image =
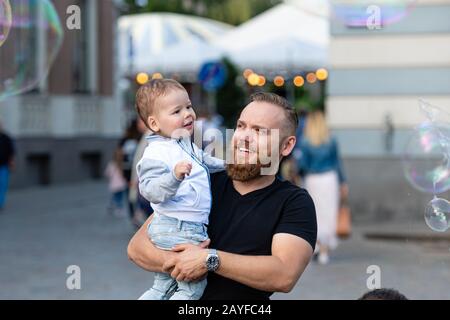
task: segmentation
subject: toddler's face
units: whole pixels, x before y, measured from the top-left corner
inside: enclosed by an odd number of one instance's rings
[[[156,102],[156,106],[157,110],[155,110],[154,115],[149,117],[150,126],[152,130],[157,132],[161,135],[167,137],[178,137],[187,134],[192,135],[194,128],[194,122],[196,119],[196,115],[192,107],[192,104],[186,91],[174,89],[170,91],[164,96],[159,97]],[[151,127],[156,125],[155,130]]]

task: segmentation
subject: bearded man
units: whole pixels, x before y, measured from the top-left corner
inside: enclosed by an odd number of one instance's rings
[[[251,101],[240,114],[230,147],[232,161],[227,160],[227,171],[211,174],[212,206],[209,219],[208,232],[210,240],[199,246],[188,244],[179,245],[171,251],[158,250],[147,237],[146,230],[151,216],[131,240],[128,247],[128,256],[135,263],[146,270],[156,272],[166,272],[179,281],[196,281],[207,276],[207,286],[202,297],[205,300],[218,300],[237,299],[268,300],[274,292],[290,292],[295,285],[311,259],[316,242],[317,227],[314,203],[306,191],[286,181],[279,180],[276,175],[280,160],[290,154],[296,143],[297,116],[291,105],[283,98],[271,93],[257,93],[251,96]]]

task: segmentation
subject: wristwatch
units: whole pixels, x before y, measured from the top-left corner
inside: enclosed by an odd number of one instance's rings
[[[209,249],[208,256],[207,254],[206,261],[206,267],[209,272],[214,272],[218,269],[220,265],[220,261],[219,257],[217,253],[217,250],[213,249]]]

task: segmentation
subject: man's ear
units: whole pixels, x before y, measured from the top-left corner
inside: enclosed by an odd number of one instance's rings
[[[156,133],[160,131],[159,124],[156,118],[152,116],[149,116],[147,119],[147,124],[150,129],[154,132]]]
[[[291,153],[295,146],[296,142],[296,137],[294,136],[290,136],[286,138],[282,145],[281,151],[281,155],[284,157],[286,157]]]

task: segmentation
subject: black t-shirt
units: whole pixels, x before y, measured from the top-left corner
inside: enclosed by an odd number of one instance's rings
[[[286,181],[282,181],[277,178],[271,185],[241,196],[235,189],[225,171],[211,175],[213,201],[209,221],[208,233],[211,240],[210,247],[219,250],[231,253],[246,255],[271,255],[272,237],[278,233],[289,233],[300,237],[308,242],[314,248],[316,243],[317,227],[315,209],[313,202],[307,191],[296,186]],[[208,283],[202,298],[206,300],[247,299],[268,299],[273,293],[257,290],[210,272],[207,279]]]
[[[14,148],[12,140],[9,136],[3,133],[0,133],[0,166],[8,165],[14,155]]]

